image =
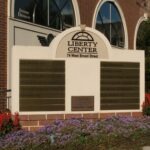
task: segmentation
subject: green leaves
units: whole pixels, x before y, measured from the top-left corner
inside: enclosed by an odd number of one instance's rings
[[[145,75],[146,83],[145,88],[146,86],[146,92],[150,92],[150,19],[147,21],[143,21],[140,26],[138,31],[136,44],[137,48],[137,49],[141,49],[145,50]]]

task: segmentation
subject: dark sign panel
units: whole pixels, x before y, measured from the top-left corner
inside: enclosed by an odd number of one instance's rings
[[[100,93],[101,105],[100,109],[103,110],[124,110],[135,109],[139,109],[139,103],[140,99],[139,90],[139,70],[139,63],[118,62],[117,62],[101,62],[101,81],[100,85],[101,85]]]
[[[63,61],[54,61],[34,60],[21,60],[20,63],[20,111],[64,111],[65,109],[65,62]]]

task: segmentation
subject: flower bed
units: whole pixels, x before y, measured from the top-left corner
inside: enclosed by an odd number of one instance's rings
[[[58,120],[49,125],[46,126],[35,132],[30,132],[23,130],[16,131],[8,134],[0,139],[0,146],[2,150],[42,150],[77,150],[75,149],[82,150],[98,150],[100,149],[105,150],[112,149],[116,150],[121,149],[134,149],[138,150],[143,146],[150,145],[150,139],[149,141],[150,133],[150,117],[135,118],[129,117],[124,117],[118,116],[116,117],[112,117],[94,122],[81,119]]]

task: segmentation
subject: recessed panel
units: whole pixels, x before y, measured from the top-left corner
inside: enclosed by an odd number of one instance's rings
[[[72,104],[71,105],[72,111],[94,111],[94,96],[72,96],[71,100]]]

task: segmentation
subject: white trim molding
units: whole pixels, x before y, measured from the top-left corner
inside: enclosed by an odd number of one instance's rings
[[[118,10],[122,20],[124,31],[125,38],[125,42],[124,49],[128,49],[128,32],[125,18],[124,14],[120,6],[116,1],[117,0],[99,0],[99,2],[98,2],[96,7],[95,10],[95,11],[93,15],[92,28],[95,28],[96,24],[96,19],[99,11],[102,5],[106,2],[110,2],[114,3]]]
[[[76,26],[77,26],[81,24],[80,17],[79,6],[77,0],[72,0],[73,5],[74,9],[76,22]]]

